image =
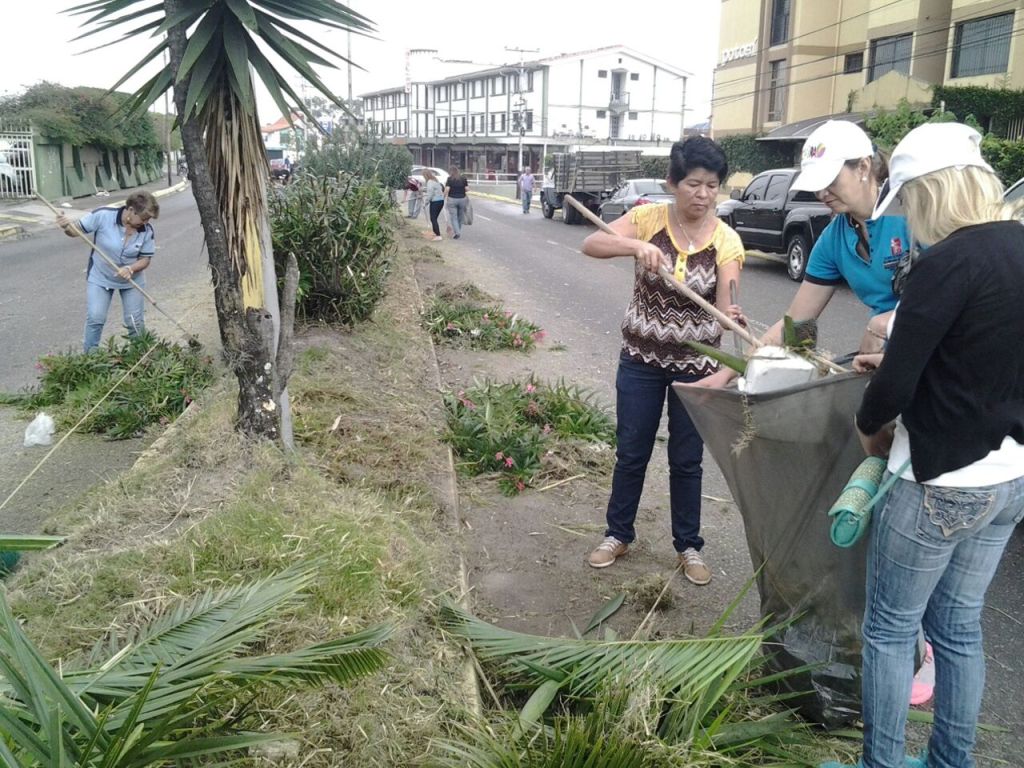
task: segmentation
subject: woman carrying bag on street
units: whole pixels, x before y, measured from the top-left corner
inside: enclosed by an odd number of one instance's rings
[[[449,169],[449,176],[445,184],[444,197],[449,214],[450,225],[453,233],[453,239],[460,239],[463,225],[467,222],[467,213],[468,199],[467,194],[468,180],[462,177],[458,167],[452,166]]]
[[[431,226],[434,234],[433,241],[442,241],[439,223],[439,217],[444,206],[445,196],[444,188],[434,173],[428,167],[422,171],[425,181],[423,197],[429,204],[429,213]]]
[[[985,664],[980,620],[986,591],[1015,526],[1024,516],[1024,315],[1024,231],[1014,206],[1003,204],[1003,186],[980,154],[981,135],[964,124],[926,124],[911,131],[893,150],[889,183],[875,212],[877,218],[900,200],[914,240],[928,246],[910,268],[883,357],[858,357],[858,368],[878,364],[855,420],[867,454],[888,458],[888,471],[895,473],[910,459],[872,522],[868,559],[863,660],[864,768],[970,768],[984,684]],[[936,678],[933,726],[926,759],[906,758],[904,735],[918,626],[922,623],[933,648]]]

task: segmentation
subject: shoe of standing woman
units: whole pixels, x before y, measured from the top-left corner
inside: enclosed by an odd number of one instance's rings
[[[622,542],[613,536],[607,536],[590,555],[588,559],[588,564],[595,568],[602,568],[610,566],[615,562],[617,558],[626,554],[628,550],[628,545]]]

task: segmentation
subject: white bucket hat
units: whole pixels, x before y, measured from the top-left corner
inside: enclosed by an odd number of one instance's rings
[[[972,166],[982,168],[991,172],[992,168],[983,158],[980,150],[981,136],[975,129],[960,123],[928,123],[911,130],[896,146],[889,161],[889,178],[883,186],[871,218],[879,218],[890,207],[904,184],[929,173],[952,167],[959,169]]]
[[[817,192],[825,189],[834,182],[846,161],[872,156],[874,152],[871,140],[863,130],[852,122],[845,120],[829,120],[813,131],[804,144],[801,156],[801,171],[791,188],[795,190]]]

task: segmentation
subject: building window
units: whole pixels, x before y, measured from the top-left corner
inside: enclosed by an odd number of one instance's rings
[[[443,134],[448,132],[448,118],[438,118],[437,121],[437,130],[436,128],[438,134]]]
[[[534,89],[534,72],[530,70],[527,74],[527,84],[526,91],[531,93]]]
[[[952,78],[1007,72],[1014,12],[1003,14],[967,21],[956,26],[952,59],[951,74]]]
[[[639,79],[639,73],[630,73],[630,80],[634,81],[638,81]]]
[[[867,80],[871,82],[878,79],[890,71],[894,70],[909,75],[912,43],[912,33],[903,35],[881,38],[872,41],[870,51],[870,63]]]
[[[491,95],[501,95],[505,94],[505,78],[502,76],[496,76],[491,79]]]
[[[399,122],[399,131],[401,135],[408,135],[408,126],[407,121],[404,120]]]
[[[789,35],[791,0],[774,0],[772,10],[771,30],[770,45],[776,45],[781,44],[788,41]]]
[[[631,120],[637,120],[638,118],[638,112],[629,112],[628,115],[628,119]]]
[[[785,60],[777,60],[769,63],[769,82],[768,121],[779,121],[783,120],[785,108]]]
[[[598,70],[597,74],[599,78],[607,78],[608,74],[608,70]]]
[[[484,94],[484,84],[482,80],[473,80],[471,86],[471,93],[473,98],[482,97]]]
[[[525,121],[525,131],[529,132],[533,130],[533,110],[528,110],[524,113]]]
[[[597,110],[596,115],[597,119],[602,119],[606,118],[606,110]]]
[[[863,61],[864,57],[863,52],[859,52],[845,55],[844,68],[844,74],[852,74],[861,72],[863,68]]]

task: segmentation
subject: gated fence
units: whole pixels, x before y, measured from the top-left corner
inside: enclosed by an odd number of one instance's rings
[[[15,198],[28,197],[34,194],[36,186],[32,130],[27,126],[0,123],[0,198]]]

